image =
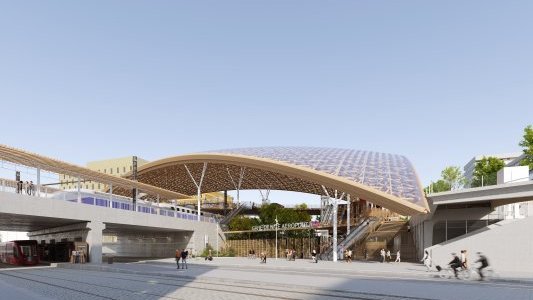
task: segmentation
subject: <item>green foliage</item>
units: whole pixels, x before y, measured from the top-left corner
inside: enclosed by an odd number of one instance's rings
[[[266,204],[261,207],[259,216],[262,224],[275,224],[276,216],[279,224],[293,223],[302,222],[308,222],[311,220],[311,216],[304,210],[297,210],[293,209],[285,208],[278,204],[274,203],[270,204]],[[306,204],[301,204],[299,208],[307,208]]]
[[[208,256],[209,252],[210,249],[212,251],[212,255],[215,255],[215,252],[213,248],[210,244],[207,244],[207,245],[204,249],[202,253],[198,256],[203,257],[204,257]]]
[[[497,182],[497,172],[505,166],[504,162],[498,158],[492,157],[485,157],[476,163],[473,175],[473,179],[471,185],[473,187],[478,187],[482,185],[484,186],[491,185],[495,185]]]
[[[259,225],[259,221],[258,220],[254,218],[250,218],[243,216],[237,216],[231,220],[228,226],[231,231],[250,230],[251,230],[253,226]]]
[[[448,183],[442,179],[439,179],[437,182],[431,183],[431,185],[425,188],[428,191],[432,191],[433,193],[437,193],[441,192],[450,191],[451,187],[450,187],[449,183]]]
[[[209,250],[213,251],[212,252],[212,256],[217,257],[233,257],[237,254],[236,253],[234,249],[230,247],[221,249],[219,253],[216,253],[218,252],[214,250],[212,246],[208,244],[204,250],[200,255],[200,257],[207,257],[209,254]]]
[[[449,166],[442,170],[441,175],[443,181],[448,185],[449,189],[446,190],[455,190],[463,186],[466,182],[466,181],[460,168],[461,167],[455,166]]]
[[[533,125],[529,125],[524,128],[524,132],[523,139],[519,144],[519,146],[524,147],[523,152],[525,155],[524,159],[521,161],[521,165],[526,166],[528,166],[531,171],[533,168]]]
[[[298,210],[299,209],[304,210],[308,208],[307,204],[305,203],[300,203],[302,204],[295,205],[295,207],[294,208]]]

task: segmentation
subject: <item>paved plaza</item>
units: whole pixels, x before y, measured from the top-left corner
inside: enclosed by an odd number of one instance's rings
[[[210,263],[199,258],[190,260],[186,270],[176,268],[175,262],[170,259],[108,265],[79,265],[61,264],[55,267],[5,269],[0,271],[0,286],[6,299],[210,299],[485,299],[533,299],[533,283],[525,273],[520,277],[499,277],[487,282],[444,279],[437,276],[438,272],[425,272],[424,267],[418,264],[406,263],[397,264],[389,263],[363,262],[345,263],[321,262],[314,264],[307,260],[298,260],[292,263],[282,259],[269,259],[266,264],[260,264],[258,259],[254,260],[243,258],[216,258]]]

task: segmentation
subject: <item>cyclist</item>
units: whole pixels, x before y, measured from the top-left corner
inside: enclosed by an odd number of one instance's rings
[[[455,278],[458,278],[458,273],[457,269],[461,267],[462,263],[460,258],[455,254],[457,253],[451,253],[451,254],[453,257],[452,261],[448,264],[453,270],[454,272]]]
[[[480,276],[480,280],[484,280],[483,269],[489,266],[488,260],[485,255],[484,256],[481,252],[477,252],[479,258],[476,262],[477,264],[477,262],[481,263],[480,267],[478,268],[477,269]]]

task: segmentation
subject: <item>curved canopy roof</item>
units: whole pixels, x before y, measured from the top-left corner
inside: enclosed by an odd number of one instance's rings
[[[264,189],[293,191],[323,195],[324,191],[322,185],[326,187],[330,195],[336,190],[350,194],[352,198],[359,197],[402,214],[409,215],[426,211],[428,206],[412,164],[403,156],[383,153],[345,149],[310,147],[259,147],[211,151],[207,152],[170,157],[149,163],[140,167],[138,173],[138,181],[177,192],[191,195],[196,194],[197,188],[190,176],[194,177],[195,181],[199,183],[204,163],[208,164],[201,188],[202,193],[226,190],[236,190],[240,175],[244,173],[240,189]]]

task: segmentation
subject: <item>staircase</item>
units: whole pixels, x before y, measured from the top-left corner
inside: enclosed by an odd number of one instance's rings
[[[382,223],[377,229],[369,234],[360,244],[356,249],[356,256],[364,257],[365,248],[368,253],[368,259],[379,259],[379,252],[382,248],[390,250],[392,252],[400,249],[402,259],[406,260],[415,259],[416,251],[413,239],[411,233],[407,231],[407,227],[408,221],[388,221]],[[398,238],[397,242],[394,240]]]
[[[232,219],[241,213],[244,209],[248,208],[248,203],[242,202],[228,214],[223,218],[220,221],[220,226],[225,230],[227,230],[227,228]]]

